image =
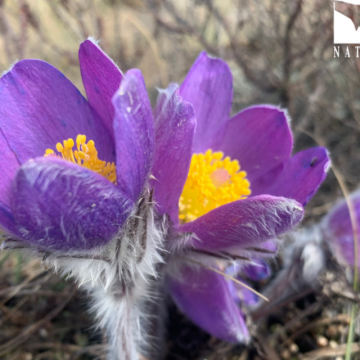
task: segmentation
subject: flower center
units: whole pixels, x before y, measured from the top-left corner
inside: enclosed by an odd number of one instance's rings
[[[78,135],[76,139],[76,143],[77,149],[73,151],[74,144],[74,140],[70,138],[68,140],[64,140],[63,144],[59,143],[56,144],[56,150],[61,154],[57,154],[51,149],[47,149],[44,156],[46,157],[49,156],[61,157],[66,160],[84,167],[96,172],[101,175],[105,177],[116,185],[116,168],[115,164],[103,161],[98,158],[98,153],[96,149],[94,141],[90,140],[86,143],[86,135]]]
[[[240,171],[240,166],[238,160],[231,160],[229,156],[223,159],[224,154],[221,152],[212,152],[212,150],[207,150],[205,154],[193,154],[191,162],[189,172],[179,203],[180,212],[179,213],[179,220],[184,223],[195,220],[197,218],[218,207],[236,200],[245,199],[251,194],[250,183],[246,178],[247,175],[245,171]]]

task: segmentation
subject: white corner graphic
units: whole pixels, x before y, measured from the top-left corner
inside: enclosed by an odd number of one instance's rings
[[[336,2],[333,3],[334,9],[334,44],[360,44],[360,27],[356,28],[354,21],[349,17],[336,10]],[[346,1],[340,1],[340,3],[356,5],[360,5],[360,0],[350,0]]]

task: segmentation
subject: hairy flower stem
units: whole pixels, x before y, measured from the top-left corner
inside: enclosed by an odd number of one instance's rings
[[[152,282],[148,298],[143,299],[141,307],[141,325],[143,330],[146,334],[145,344],[142,347],[142,353],[148,360],[158,360],[163,358],[165,353],[164,351],[165,347],[165,325],[167,313],[166,310],[166,294],[164,280],[165,277],[164,272],[166,265],[164,264],[159,264],[158,269],[158,277],[156,281]]]
[[[90,290],[93,302],[92,309],[95,313],[100,327],[105,329],[109,343],[108,360],[139,360],[139,353],[151,360],[160,359],[159,351],[164,347],[154,346],[155,338],[157,339],[162,332],[159,314],[163,312],[162,300],[163,278],[164,261],[162,255],[162,248],[166,232],[160,224],[156,224],[152,200],[152,194],[150,192],[139,200],[136,211],[128,221],[125,231],[120,235],[114,247],[114,257],[111,261],[110,266],[115,275],[105,280],[106,286],[92,286]]]
[[[92,290],[93,309],[96,313],[100,327],[105,329],[108,342],[108,360],[139,360],[139,353],[150,360],[158,360],[162,358],[164,333],[165,303],[163,285],[163,277],[158,273],[157,278],[149,279],[149,283],[145,294],[137,300],[132,293],[124,297],[119,296],[119,292],[113,290],[105,292],[100,288]],[[165,267],[161,264],[158,268],[159,273]],[[118,283],[113,286],[121,286]]]
[[[53,267],[56,271],[74,278],[80,285],[84,285],[91,297],[92,303],[91,311],[95,314],[99,327],[105,330],[109,343],[108,360],[138,360],[140,355],[146,356],[150,360],[157,360],[161,358],[160,352],[163,346],[154,346],[156,338],[161,337],[162,331],[163,295],[163,273],[165,269],[163,245],[167,234],[167,220],[155,219],[156,215],[151,191],[145,191],[144,195],[139,199],[136,208],[127,221],[122,231],[109,243],[105,246],[90,250],[78,251],[45,251],[32,246],[27,243],[10,238],[6,239],[2,244],[1,249],[16,249],[28,255],[37,256],[48,267]]]

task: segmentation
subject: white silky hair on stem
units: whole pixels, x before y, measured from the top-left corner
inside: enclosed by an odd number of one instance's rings
[[[30,256],[40,257],[45,267],[52,267],[55,271],[73,278],[88,291],[92,300],[91,311],[97,320],[98,327],[105,330],[109,344],[107,360],[138,360],[140,355],[156,354],[148,357],[152,360],[158,358],[156,353],[162,349],[154,349],[152,342],[151,329],[157,321],[156,312],[161,313],[161,298],[163,280],[158,274],[158,269],[164,265],[163,255],[164,255],[163,243],[166,236],[166,227],[164,223],[158,223],[155,219],[154,205],[150,191],[146,191],[144,196],[140,198],[134,211],[128,219],[122,230],[106,245],[92,250],[62,252],[58,251],[48,252],[37,249],[26,243],[10,239],[3,243],[2,249],[18,249]],[[158,306],[148,306],[153,303]]]
[[[129,220],[129,225],[121,239],[118,262],[121,282],[117,279],[110,286],[109,290],[104,293],[101,288],[92,290],[93,305],[92,309],[98,318],[100,327],[106,329],[110,345],[109,360],[129,360],[138,359],[138,352],[146,356],[152,350],[149,339],[150,332],[147,328],[147,316],[153,315],[147,313],[144,308],[144,303],[155,297],[154,301],[157,301],[158,291],[154,295],[153,290],[159,280],[156,267],[164,262],[161,256],[164,233],[155,225],[153,205],[143,207],[139,204],[140,211],[133,217],[134,221]],[[135,246],[140,243],[140,249]],[[145,245],[143,254],[141,248]]]

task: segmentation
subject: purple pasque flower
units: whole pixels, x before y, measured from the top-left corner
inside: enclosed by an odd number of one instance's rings
[[[348,205],[345,199],[343,199],[336,204],[332,208],[322,220],[320,224],[320,227],[324,240],[329,243],[338,262],[344,266],[349,266],[354,267],[355,262],[354,241],[354,232]],[[360,238],[360,191],[356,191],[351,195],[349,199],[352,204],[352,208],[354,209],[355,220],[357,221],[357,229],[358,242]],[[360,269],[360,252],[359,245],[358,243],[357,266]]]
[[[141,72],[131,69],[124,75],[96,44],[88,40],[81,44],[79,54],[81,72],[88,102],[64,76],[49,64],[36,60],[23,60],[13,66],[0,80],[0,136],[2,179],[0,186],[0,224],[9,236],[3,248],[25,248],[66,272],[72,273],[80,283],[89,283],[93,288],[94,308],[98,314],[100,325],[106,328],[111,345],[110,358],[136,358],[141,344],[146,343],[146,333],[140,331],[147,323],[145,305],[149,294],[158,284],[162,247],[170,253],[167,283],[175,301],[198,325],[217,337],[230,341],[247,341],[248,337],[243,315],[236,305],[222,276],[187,261],[193,259],[214,266],[214,259],[247,261],[274,253],[274,238],[296,225],[303,217],[303,205],[308,201],[324,178],[328,158],[324,148],[310,149],[291,157],[292,139],[285,113],[273,106],[260,106],[249,108],[229,119],[232,97],[232,80],[230,70],[224,62],[201,55],[180,88],[173,84],[161,91],[153,116]],[[149,350],[143,345],[141,352],[146,355]],[[247,173],[240,171],[238,161]],[[158,205],[154,209],[152,197]]]
[[[163,260],[160,253],[162,241],[161,229],[155,229],[152,196],[148,185],[153,158],[155,137],[153,114],[141,72],[133,68],[124,75],[93,41],[87,40],[80,45],[79,56],[81,73],[88,100],[84,98],[71,82],[55,68],[45,62],[37,60],[24,60],[15,64],[0,80],[0,147],[2,176],[0,183],[0,225],[8,237],[1,247],[22,249],[42,258],[44,262],[74,276],[80,284],[85,284],[92,290],[93,306],[101,326],[106,329],[110,344],[109,359],[137,359],[141,341],[146,343],[146,334],[140,333],[141,312],[138,308],[149,287],[149,279],[156,275],[155,265]],[[180,101],[188,120],[193,122],[194,114],[192,106]],[[144,344],[140,350],[145,354],[148,350]]]
[[[230,118],[232,98],[232,77],[229,67],[221,59],[212,59],[202,52],[179,89],[180,96],[193,104],[198,122],[194,136],[192,152],[189,149],[193,140],[189,134],[170,141],[169,134],[182,128],[179,122],[172,125],[164,120],[166,112],[173,107],[171,90],[160,94],[156,124],[157,130],[153,171],[154,198],[159,203],[158,210],[160,214],[168,214],[171,224],[171,234],[166,242],[173,255],[169,263],[167,285],[173,299],[182,311],[200,327],[218,338],[233,342],[247,342],[249,338],[243,314],[236,305],[226,279],[221,275],[208,269],[209,267],[218,268],[217,262],[223,262],[223,268],[233,261],[247,263],[265,256],[273,256],[276,252],[276,237],[293,227],[302,219],[304,206],[312,197],[325,177],[329,162],[327,151],[322,146],[305,150],[292,156],[293,140],[286,112],[274,106],[268,105],[252,106]],[[225,190],[222,186],[231,176],[232,166],[218,165],[221,160],[230,164],[234,159],[239,163],[248,182],[239,184],[239,191],[230,202],[222,203],[214,189],[208,191],[209,197],[204,200],[204,192],[198,192],[196,187],[206,187],[210,183],[221,188],[225,198],[229,198],[232,191],[230,187]],[[205,213],[199,207],[200,201],[206,208],[216,197],[220,205]],[[208,178],[198,175],[204,173],[200,161],[205,161],[210,170]],[[219,151],[227,158],[219,160]],[[197,153],[206,153],[202,158]],[[205,266],[197,266],[200,261]],[[178,206],[180,197],[180,211]]]
[[[81,45],[79,54],[84,86],[88,95],[88,102],[71,82],[52,66],[40,60],[24,60],[17,63],[1,78],[0,89],[1,167],[4,175],[1,182],[0,203],[1,208],[0,223],[14,239],[23,240],[37,247],[49,250],[83,250],[106,244],[118,233],[142,192],[149,175],[154,145],[154,136],[152,112],[141,73],[137,70],[131,70],[124,75],[89,39]],[[87,138],[94,141],[99,158],[105,162],[116,164],[117,184],[112,183],[105,177],[87,167],[53,156],[44,157],[45,152],[68,138],[76,139],[79,134],[85,134]],[[109,82],[102,82],[105,76],[109,77]],[[98,73],[102,69],[108,74]],[[114,93],[113,105],[111,99]]]

